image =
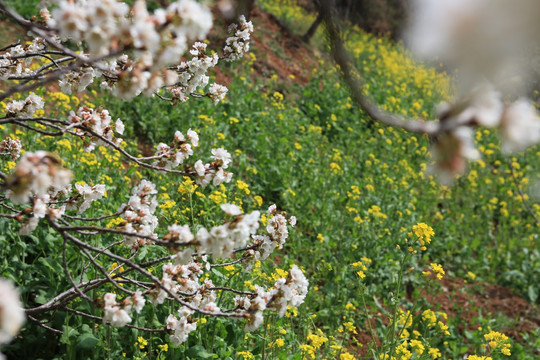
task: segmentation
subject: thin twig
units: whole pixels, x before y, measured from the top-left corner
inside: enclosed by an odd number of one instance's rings
[[[63,334],[63,332],[46,325],[42,322],[32,316],[27,314],[29,320],[30,320],[35,323],[39,326],[44,328],[47,330],[52,332],[56,334]]]

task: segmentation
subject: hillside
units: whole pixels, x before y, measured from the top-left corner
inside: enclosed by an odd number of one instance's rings
[[[40,320],[64,333],[54,333],[29,321],[17,339],[1,349],[10,358],[73,359],[78,358],[235,359],[356,359],[389,358],[390,347],[398,359],[461,359],[474,354],[524,360],[540,357],[540,240],[538,233],[540,206],[531,189],[540,182],[540,146],[513,157],[502,154],[495,130],[477,130],[475,137],[483,159],[468,164],[468,171],[450,187],[441,185],[429,170],[433,162],[430,152],[433,139],[385,126],[370,119],[353,100],[329,52],[322,26],[308,45],[299,39],[316,17],[292,0],[259,0],[250,16],[255,28],[249,55],[237,62],[225,63],[211,72],[211,80],[229,87],[226,100],[215,106],[209,99],[193,97],[183,104],[140,96],[127,103],[104,93],[95,85],[88,91],[66,96],[55,84],[39,91],[47,96],[45,110],[62,119],[78,106],[103,107],[126,124],[125,150],[152,157],[159,142],[170,143],[176,131],[196,130],[201,139],[196,153],[210,154],[212,149],[225,147],[234,157],[228,169],[235,175],[229,184],[198,186],[188,177],[153,172],[122,160],[118,152],[99,145],[94,152],[80,152],[81,139],[68,136],[58,139],[29,132],[18,126],[0,126],[2,137],[19,138],[27,144],[25,152],[46,148],[60,156],[79,182],[104,183],[108,189],[100,210],[113,215],[143,178],[151,180],[159,191],[156,216],[162,224],[187,224],[195,229],[213,226],[229,218],[219,210],[222,204],[236,204],[246,213],[272,205],[299,220],[286,243],[267,262],[256,262],[252,272],[245,271],[239,256],[229,265],[213,268],[201,280],[210,279],[218,286],[233,286],[245,292],[254,291],[254,284],[270,287],[297,264],[309,281],[309,292],[302,306],[288,308],[283,318],[268,310],[263,324],[255,332],[243,332],[245,321],[194,314],[191,319],[197,326],[184,343],[173,347],[165,326],[168,313],[179,310],[175,303],[134,316],[134,325],[156,331],[101,326],[102,309],[79,299],[69,305],[91,315],[87,319],[61,309]],[[433,119],[435,106],[453,96],[453,77],[418,61],[398,42],[367,34],[355,26],[347,26],[346,45],[365,84],[365,93],[386,111],[426,120]],[[0,218],[1,269],[3,276],[17,279],[24,301],[35,306],[70,284],[62,273],[65,242],[46,225],[29,236],[18,236],[19,223]],[[154,244],[132,255],[125,247],[119,250],[137,259],[170,255],[170,249]],[[219,49],[225,38],[225,24],[218,18],[209,38],[209,48]],[[218,306],[234,308],[234,294],[219,293]],[[78,248],[67,248],[75,272],[87,263],[77,260]],[[112,215],[98,224],[110,229],[122,223],[121,217]],[[122,265],[102,257],[99,265],[113,273]],[[495,331],[506,335],[491,352],[488,339]],[[9,23],[1,22],[0,31],[6,38],[16,35]],[[110,244],[113,234],[88,238],[99,244]],[[1,158],[2,171],[8,173],[16,163]],[[160,264],[149,266],[149,271],[159,275],[163,269]],[[87,217],[104,215],[92,206]],[[103,298],[105,290],[96,289],[90,296]],[[86,278],[101,276],[97,270],[85,273]],[[508,343],[511,348],[511,358],[502,354]],[[109,283],[105,291],[118,291]],[[261,228],[269,222],[265,214]],[[88,348],[85,338],[96,347]]]

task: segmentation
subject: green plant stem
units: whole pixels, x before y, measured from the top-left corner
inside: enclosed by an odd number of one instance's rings
[[[151,312],[152,312],[151,321],[152,326],[153,326],[155,317],[155,307],[150,308],[152,309]],[[152,336],[150,336],[149,340],[149,344],[148,351],[151,356],[152,352]]]
[[[398,302],[396,300],[393,307],[392,325],[391,328],[392,337],[391,335],[391,341],[390,358],[391,360],[395,350],[396,343],[395,345],[395,337],[396,315],[398,306]],[[404,268],[407,260],[409,256],[408,252],[404,257],[401,265],[396,286],[396,292],[395,296],[399,297],[401,289],[401,285],[402,281]]]
[[[269,317],[268,315],[265,319],[264,324],[264,329],[262,343],[262,360],[265,360],[265,354],[266,340],[268,325]]]
[[[214,325],[213,327],[211,341],[210,352],[213,353],[214,345],[216,330],[216,326],[217,318],[213,320]],[[228,278],[224,285],[226,287],[239,272],[240,271],[236,271],[229,279]],[[225,291],[221,291],[217,304],[218,308],[221,304],[222,300],[224,292]]]
[[[108,360],[112,359],[111,358],[111,325],[107,325],[107,346]]]
[[[191,222],[191,226],[194,226],[194,221],[193,206],[192,197],[192,193],[190,190],[189,196],[190,206]]]
[[[364,292],[362,289],[361,298],[362,302],[365,314],[366,314],[368,321],[368,325],[369,331],[375,352],[376,358],[380,358],[378,347],[376,343],[375,337],[373,329],[371,325],[371,318],[368,312],[367,306],[365,300]]]

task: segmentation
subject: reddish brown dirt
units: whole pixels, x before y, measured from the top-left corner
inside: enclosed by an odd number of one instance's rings
[[[540,309],[513,293],[510,289],[497,285],[485,283],[468,283],[463,279],[446,277],[441,282],[442,286],[440,294],[434,296],[420,290],[420,294],[430,305],[433,310],[446,312],[450,322],[459,318],[460,324],[457,329],[462,336],[465,330],[476,331],[479,325],[476,321],[479,316],[488,317],[495,317],[501,314],[509,319],[507,328],[496,329],[504,333],[518,342],[523,340],[523,334],[538,329],[540,325]],[[348,350],[363,360],[371,355],[367,352],[372,341],[367,324],[361,328],[357,328],[358,333],[355,338],[361,346],[354,345]],[[388,324],[388,318],[379,311],[375,316],[381,318],[384,324]],[[377,326],[373,318],[371,322],[372,327]],[[377,347],[380,345],[380,339],[376,338]],[[409,295],[408,301],[415,301]]]
[[[522,338],[521,333],[532,331],[540,327],[540,309],[530,304],[524,299],[516,295],[509,289],[502,286],[491,284],[470,284],[459,278],[454,279],[444,278],[442,282],[442,293],[435,296],[422,294],[428,302],[453,317],[460,316],[461,320],[460,331],[467,330],[475,330],[478,326],[474,320],[481,314],[485,317],[501,314],[512,320],[508,328],[501,330],[518,341]]]
[[[255,8],[252,14],[252,20],[255,25],[262,30],[253,34],[253,45],[259,55],[254,65],[254,68],[257,74],[262,77],[269,77],[276,73],[280,80],[291,81],[290,75],[294,76],[296,82],[303,84],[307,83],[312,70],[317,64],[313,51],[284,25],[281,21],[271,14]],[[278,46],[283,54],[279,57],[271,46]]]
[[[297,35],[292,33],[280,20],[273,15],[255,6],[252,10],[250,18],[254,25],[255,30],[252,36],[251,49],[257,58],[253,65],[252,78],[257,79],[264,79],[277,75],[278,81],[289,83],[293,81],[302,84],[306,84],[311,76],[312,69],[318,66],[312,49],[303,42]],[[222,43],[227,36],[225,24],[216,24],[208,37],[213,46]],[[214,70],[214,75],[217,83],[227,86],[232,82],[232,75],[228,70],[224,70],[218,66]],[[218,10],[214,8],[215,18],[219,19]],[[294,76],[292,80],[290,75]]]

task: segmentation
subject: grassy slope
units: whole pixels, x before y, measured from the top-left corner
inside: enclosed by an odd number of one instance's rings
[[[369,307],[383,311],[390,302],[399,259],[402,253],[396,249],[415,223],[424,222],[434,227],[435,236],[427,252],[407,263],[416,270],[406,276],[406,295],[420,301],[421,271],[432,262],[442,263],[449,278],[467,278],[468,285],[454,286],[455,295],[447,291],[439,301],[450,315],[450,335],[436,343],[448,359],[480,346],[474,331],[480,325],[518,334],[527,329],[529,335],[519,336],[525,349],[516,348],[514,357],[529,358],[538,347],[532,340],[539,322],[530,306],[522,313],[510,313],[518,321],[496,314],[504,308],[491,307],[492,315],[477,311],[466,317],[457,310],[467,305],[471,311],[480,305],[459,302],[463,292],[485,292],[485,282],[507,286],[532,303],[538,300],[540,273],[537,226],[524,208],[494,134],[480,131],[477,135],[485,160],[470,166],[472,170],[451,189],[442,187],[423,172],[429,164],[428,139],[372,124],[353,104],[326,55],[316,56],[299,66],[306,71],[292,79],[287,73],[298,69],[285,63],[299,63],[294,53],[297,46],[286,33],[275,33],[275,24],[254,22],[261,40],[252,50],[255,56],[224,71],[231,79],[229,101],[215,107],[208,103],[195,101],[176,107],[151,99],[138,98],[131,104],[120,103],[108,98],[102,100],[114,117],[120,117],[147,142],[169,141],[174,129],[201,128],[201,153],[215,146],[224,146],[236,155],[234,175],[251,186],[244,207],[253,207],[253,195],[261,195],[266,205],[276,202],[279,207],[298,217],[299,225],[283,252],[274,258],[274,265],[263,265],[259,279],[293,263],[301,265],[310,277],[311,291],[305,304],[299,308],[297,317],[270,321],[274,326],[265,343],[261,343],[262,330],[245,338],[230,327],[221,326],[215,352],[237,358],[236,353],[246,348],[259,355],[264,344],[284,337],[286,346],[273,348],[272,355],[279,356],[300,352],[298,345],[314,343],[306,337],[320,329],[329,340],[318,354],[332,358],[330,345],[344,345],[352,352],[366,353],[355,343],[354,338],[367,345],[364,335],[366,320],[359,310],[361,303],[358,269],[351,265],[364,257],[372,259],[364,283]],[[366,80],[368,93],[387,110],[429,119],[434,105],[448,96],[450,87],[448,78],[413,62],[400,47],[352,30],[348,43]],[[189,202],[178,195],[174,218],[189,222],[186,207],[194,208],[196,214],[214,209],[217,189],[209,189]],[[523,189],[538,180],[538,151],[538,147],[512,160]],[[264,5],[279,15],[298,33],[304,31],[310,20],[301,10],[283,2],[264,1]],[[201,331],[190,339],[190,346],[201,343],[208,347],[208,329],[201,326]],[[246,192],[233,185],[229,191],[229,201],[236,201]],[[352,322],[360,334],[336,331],[347,322]],[[174,190],[182,179],[164,179],[161,185]],[[207,223],[206,215],[196,216],[196,223]],[[314,42],[323,48],[322,35],[318,34]],[[286,336],[279,334],[277,328],[288,329]],[[519,301],[511,294],[505,293],[509,301]],[[472,335],[464,337],[463,329],[468,329]],[[531,325],[525,329],[519,326],[528,321]],[[530,203],[538,214],[540,208]],[[455,283],[444,283],[447,289]],[[404,309],[410,305],[403,299]],[[58,152],[66,151],[58,145]]]
[[[354,106],[327,57],[314,55],[304,74],[311,79],[307,84],[293,81],[283,74],[287,69],[276,65],[275,56],[290,62],[299,61],[289,54],[298,47],[285,32],[278,34],[267,29],[272,24],[264,23],[257,28],[265,47],[254,45],[255,60],[253,66],[257,75],[236,76],[231,84],[228,102],[213,109],[205,105],[193,103],[189,110],[182,108],[162,120],[164,124],[185,113],[208,112],[214,123],[203,131],[211,136],[221,132],[227,138],[219,143],[237,151],[237,175],[252,186],[252,191],[299,217],[299,231],[286,248],[287,255],[277,258],[282,268],[284,263],[299,262],[311,277],[312,291],[307,302],[300,310],[300,324],[307,322],[332,334],[344,322],[343,315],[362,329],[365,325],[363,317],[346,309],[349,303],[360,307],[356,270],[350,265],[365,256],[373,261],[366,279],[369,297],[388,303],[400,253],[395,248],[416,222],[426,222],[435,229],[435,238],[428,252],[410,263],[418,272],[405,277],[411,295],[420,283],[418,273],[431,262],[442,263],[449,276],[465,278],[477,285],[476,292],[486,282],[508,286],[532,302],[537,300],[540,265],[537,232],[534,221],[524,208],[494,135],[487,131],[476,134],[485,160],[471,165],[471,171],[451,189],[440,186],[424,172],[430,162],[427,139],[373,124]],[[414,62],[401,47],[353,30],[348,43],[366,80],[368,93],[386,109],[411,116],[430,117],[435,104],[448,97],[451,87],[447,77]],[[264,6],[283,16],[296,33],[302,33],[311,21],[300,9],[290,7],[288,3],[264,2]],[[537,180],[537,149],[533,149],[512,160],[517,168],[522,187]],[[496,329],[519,332],[519,326],[514,321],[486,319],[477,311],[466,326],[473,330],[485,321],[495,322]],[[454,356],[466,350],[456,325],[461,321],[458,316],[448,352]],[[455,304],[454,313],[462,306],[450,298],[445,301]],[[304,318],[312,314],[317,316],[315,321]],[[245,65],[233,65],[240,72]],[[314,42],[321,44],[320,33]],[[532,330],[538,320],[533,317]],[[166,105],[151,105],[160,109]],[[240,122],[230,121],[231,116]]]

